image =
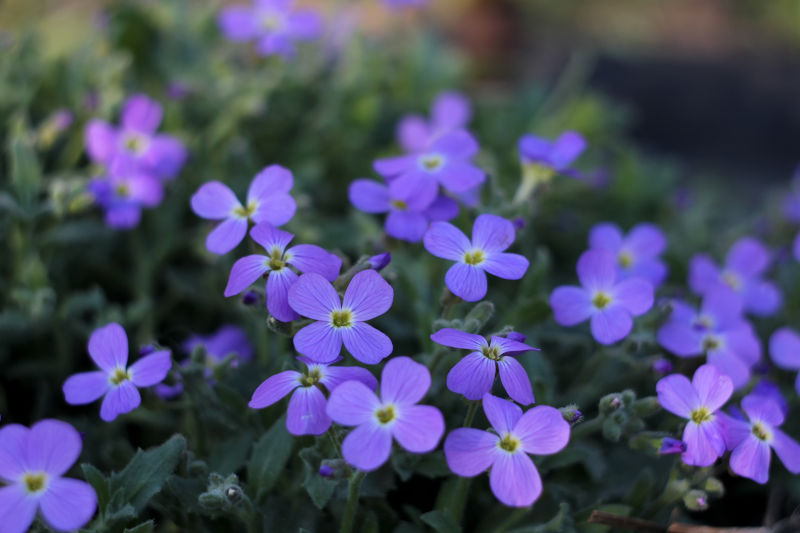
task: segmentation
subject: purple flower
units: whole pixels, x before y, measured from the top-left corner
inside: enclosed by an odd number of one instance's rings
[[[191,199],[192,210],[200,217],[213,220],[224,220],[207,237],[206,246],[209,251],[218,254],[224,254],[235,248],[243,239],[247,231],[249,220],[256,224],[267,222],[275,226],[281,226],[292,218],[296,210],[296,203],[289,193],[293,185],[293,176],[289,170],[279,165],[272,165],[265,168],[255,176],[248,189],[246,206],[242,205],[231,190],[221,182],[215,181],[209,182],[200,187]]]
[[[774,283],[761,279],[770,262],[770,254],[763,244],[753,238],[748,237],[739,240],[732,246],[727,255],[724,267],[720,269],[708,255],[704,254],[695,255],[690,262],[689,285],[695,293],[703,295],[716,288],[721,287],[731,291],[738,295],[743,301],[745,311],[761,316],[773,315],[782,305],[782,297],[778,288]]]
[[[582,287],[572,286],[560,286],[551,293],[550,302],[556,322],[565,326],[572,326],[591,318],[591,330],[594,337],[600,344],[612,344],[626,337],[631,330],[633,323],[632,316],[642,315],[653,306],[653,286],[646,280],[639,278],[630,278],[617,283],[616,257],[606,250],[588,250],[580,256],[577,266],[577,271]]]
[[[517,142],[521,161],[525,165],[535,165],[545,168],[554,173],[568,171],[570,166],[582,153],[586,147],[586,141],[578,132],[568,131],[563,133],[554,141],[532,135],[525,135]]]
[[[307,373],[302,373],[292,370],[283,371],[268,378],[255,390],[248,406],[255,409],[264,408],[275,403],[287,395],[292,394],[288,407],[286,425],[288,432],[293,435],[321,435],[331,426],[331,419],[326,412],[326,392],[335,390],[340,384],[349,381],[359,382],[374,391],[377,386],[377,380],[368,370],[358,367],[337,367],[326,364],[315,363],[307,358],[301,356],[297,358],[307,366]],[[337,363],[341,357],[332,362]]]
[[[795,260],[800,261],[800,233],[798,233],[793,241],[792,248],[792,254],[795,259]]]
[[[226,324],[210,335],[192,335],[182,345],[183,351],[189,355],[197,346],[204,346],[206,353],[208,366],[213,367],[220,363],[229,355],[236,354],[237,359],[232,362],[231,366],[236,367],[241,362],[249,362],[253,356],[253,348],[244,330],[238,326]]]
[[[784,327],[777,330],[770,339],[769,344],[770,355],[774,363],[779,367],[786,370],[796,371],[800,370],[800,335],[794,330],[788,327]],[[795,382],[795,387],[800,395],[800,374],[799,372]]]
[[[516,402],[525,405],[535,402],[530,380],[523,366],[512,356],[538,349],[508,338],[492,336],[489,343],[484,337],[450,328],[443,328],[430,336],[433,341],[444,346],[472,350],[451,369],[447,377],[447,388],[453,392],[463,394],[468,400],[478,400],[491,391],[497,372],[508,395]]]
[[[403,118],[398,125],[397,132],[398,141],[404,150],[410,153],[422,152],[426,150],[435,139],[445,133],[463,129],[467,126],[472,114],[470,102],[464,95],[453,91],[446,91],[437,96],[432,106],[430,121],[419,115],[409,115]],[[416,4],[421,0],[410,0]],[[405,2],[409,0],[400,0]]]
[[[736,389],[746,385],[750,377],[751,369],[761,357],[761,347],[757,336],[752,326],[742,315],[742,300],[730,291],[722,289],[706,293],[699,313],[681,301],[672,302],[673,310],[668,320],[659,330],[657,335],[658,341],[663,347],[680,357],[693,357],[705,354],[708,362],[730,377]]]
[[[163,200],[163,185],[161,180],[136,168],[132,163],[117,159],[109,168],[109,173],[106,177],[96,178],[90,181],[88,185],[89,192],[94,196],[95,202],[104,209],[106,225],[113,228],[128,229],[137,226],[141,218],[141,211],[143,207],[155,207]]]
[[[786,399],[780,391],[779,387],[774,383],[762,378],[750,392],[750,396],[756,396],[771,400],[777,404],[784,416],[788,413],[788,404]]]
[[[705,364],[698,368],[691,382],[682,374],[673,374],[659,380],[656,386],[659,402],[665,409],[678,416],[688,420],[682,438],[688,447],[681,457],[686,464],[704,467],[712,464],[725,452],[724,425],[715,412],[725,404],[733,392],[733,384],[728,376],[724,375],[713,365]]]
[[[370,267],[378,272],[384,269],[391,261],[391,252],[385,252],[370,257],[368,260]]]
[[[523,255],[502,252],[514,242],[515,232],[512,222],[495,215],[483,214],[476,218],[473,228],[471,242],[457,227],[445,222],[434,222],[424,236],[424,246],[432,255],[457,262],[448,271],[445,277],[445,283],[452,293],[467,301],[478,301],[485,296],[487,289],[486,272],[504,279],[520,279],[528,269],[529,262]]]
[[[517,507],[527,507],[538,499],[542,491],[542,482],[538,471],[528,454],[539,455],[548,455],[557,453],[567,445],[570,435],[570,426],[563,418],[559,410],[549,406],[537,406],[523,413],[520,407],[509,401],[498,398],[487,393],[483,397],[483,409],[495,432],[485,431],[472,428],[458,428],[451,432],[445,440],[444,451],[449,468],[459,476],[474,477],[490,468],[490,486],[496,498],[505,505]]]
[[[67,379],[63,386],[63,391],[67,403],[74,405],[88,404],[104,396],[100,413],[101,418],[107,422],[113,421],[118,415],[128,413],[140,405],[141,397],[137,387],[149,387],[160,383],[166,376],[172,365],[170,350],[156,351],[140,359],[128,368],[128,339],[124,330],[118,323],[112,323],[93,332],[88,343],[88,351],[93,360],[101,370],[74,374]]]
[[[320,363],[330,363],[338,357],[343,343],[352,356],[365,364],[376,364],[392,352],[392,343],[386,335],[365,322],[384,313],[391,307],[394,293],[392,288],[375,270],[365,270],[356,274],[349,283],[342,300],[328,280],[316,273],[304,273],[289,290],[289,305],[298,313],[315,321],[302,329],[294,336],[294,346],[297,351]]]
[[[669,360],[665,358],[660,358],[653,362],[652,368],[656,373],[664,375],[671,373],[673,370],[673,366]]]
[[[426,4],[429,0],[382,0],[383,4],[391,8],[395,9],[413,7],[418,7]]]
[[[184,146],[178,139],[172,136],[156,133],[162,119],[163,111],[160,104],[144,95],[138,94],[128,98],[124,105],[120,127],[116,128],[105,121],[94,119],[88,123],[85,133],[85,139],[87,150],[92,161],[110,167],[116,162],[123,162],[126,166],[131,165],[138,171],[163,179],[174,178],[183,166],[187,156]]]
[[[72,531],[80,528],[90,521],[97,507],[97,497],[93,488],[86,482],[62,477],[80,456],[82,445],[81,435],[70,425],[57,420],[47,419],[38,422],[29,428],[16,424],[7,425],[0,430],[0,480],[7,484],[0,489],[0,513],[3,533],[23,533],[28,530],[39,510],[50,528],[59,531]]]
[[[619,280],[636,277],[648,280],[655,288],[663,282],[667,274],[667,267],[659,257],[666,247],[666,240],[660,229],[656,225],[644,223],[634,226],[628,234],[624,235],[616,224],[602,223],[594,226],[590,232],[589,239],[590,248],[606,250],[616,255]]]
[[[268,223],[259,223],[250,230],[251,237],[267,251],[268,255],[249,255],[240,259],[233,265],[224,295],[228,297],[241,293],[260,277],[266,274],[266,305],[271,315],[284,323],[300,318],[288,303],[290,289],[298,279],[298,275],[293,269],[302,272],[311,272],[321,275],[327,282],[337,279],[341,266],[341,258],[315,245],[301,244],[286,248],[295,235],[277,229]]]
[[[794,173],[789,191],[784,199],[783,208],[784,216],[789,220],[795,222],[800,222],[800,166],[799,164]]]
[[[778,428],[784,422],[784,414],[776,402],[762,396],[747,395],[742,401],[742,408],[748,417],[746,421],[723,415],[725,430],[725,442],[728,449],[732,451],[730,458],[730,466],[732,471],[741,476],[746,477],[762,484],[768,481],[771,452],[771,447],[787,469],[794,474],[800,473],[800,445]]]
[[[295,54],[295,41],[315,40],[321,33],[321,19],[316,12],[309,10],[292,10],[291,0],[254,0],[251,6],[233,6],[225,8],[219,13],[218,22],[221,30],[227,39],[237,42],[256,41],[256,50],[261,56],[278,55],[288,59]]]
[[[687,444],[680,440],[672,438],[667,437],[662,439],[660,447],[658,453],[661,455],[678,454],[682,454],[686,452],[687,448]]]
[[[341,425],[357,427],[346,436],[342,444],[342,454],[347,462],[361,470],[368,471],[375,470],[386,462],[390,456],[393,438],[406,450],[413,453],[428,453],[436,447],[444,432],[444,418],[436,407],[425,405],[416,405],[425,395],[430,387],[431,381],[430,373],[426,367],[405,356],[392,358],[385,366],[381,376],[380,397],[362,382],[352,381],[345,382],[333,390],[328,401],[327,414],[334,421]]]
[[[439,182],[449,192],[455,194],[463,193],[481,184],[485,179],[485,174],[470,161],[478,153],[479,147],[477,141],[464,129],[446,133],[436,138],[424,151],[375,161],[374,166],[375,170],[389,181],[396,181],[395,194],[406,198],[415,197],[414,205],[424,209],[437,198]]]

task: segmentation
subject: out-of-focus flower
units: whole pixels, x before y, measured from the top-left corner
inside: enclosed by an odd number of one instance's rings
[[[489,342],[482,336],[450,328],[444,328],[431,335],[431,340],[441,345],[454,348],[473,350],[451,369],[447,377],[447,386],[449,390],[463,395],[470,400],[480,400],[485,393],[490,392],[496,376],[499,373],[502,384],[509,396],[518,403],[525,405],[535,402],[530,380],[524,368],[510,353],[519,354],[538,349],[508,338],[492,336]]]
[[[632,278],[617,282],[616,256],[604,250],[588,250],[580,256],[577,266],[577,273],[582,286],[562,286],[555,289],[550,296],[550,302],[556,322],[569,327],[590,319],[593,337],[601,344],[612,344],[626,337],[632,329],[633,323],[632,317],[646,313],[653,305],[653,287],[650,282],[640,278]]]
[[[429,0],[382,0],[383,4],[391,8],[396,9],[422,6],[428,3]]]
[[[263,222],[254,226],[250,232],[251,237],[267,251],[268,255],[250,255],[238,260],[233,265],[224,295],[229,297],[242,292],[260,277],[266,275],[266,305],[271,315],[285,323],[299,318],[298,314],[292,310],[288,302],[289,290],[298,279],[298,275],[293,268],[300,272],[313,272],[321,275],[330,282],[336,279],[341,267],[341,258],[315,245],[302,244],[286,248],[295,235],[276,228],[269,223]]]
[[[489,214],[483,214],[476,218],[472,232],[472,240],[468,239],[462,231],[447,222],[433,222],[424,237],[424,246],[432,255],[457,262],[448,271],[445,277],[445,283],[452,293],[467,301],[478,301],[485,296],[487,289],[486,272],[501,278],[514,280],[522,278],[529,266],[529,261],[522,255],[503,252],[514,242],[515,232],[512,222],[498,216]]]
[[[745,385],[750,377],[752,368],[761,357],[761,346],[752,325],[742,316],[742,300],[729,290],[714,290],[706,294],[699,312],[682,302],[676,301],[672,303],[673,310],[668,320],[658,331],[657,337],[660,344],[679,357],[693,357],[705,354],[708,362],[730,377],[736,389]]]
[[[451,432],[445,440],[444,451],[449,468],[459,476],[474,477],[490,468],[490,487],[496,498],[505,505],[517,507],[527,507],[538,499],[542,491],[542,483],[538,470],[528,454],[539,455],[551,455],[559,452],[567,445],[570,435],[570,427],[558,409],[548,406],[536,406],[523,414],[521,408],[509,401],[498,398],[487,393],[483,397],[483,408],[494,432],[468,428],[459,428]]]
[[[7,533],[24,533],[31,525],[38,511],[51,528],[58,531],[72,531],[83,527],[95,513],[97,506],[97,496],[93,488],[85,481],[62,477],[80,456],[82,445],[81,435],[70,425],[57,420],[47,419],[38,422],[29,428],[16,424],[7,425],[0,429],[0,479],[7,483],[0,491],[0,509],[2,513],[2,532]]]
[[[777,286],[770,281],[763,279],[763,274],[770,264],[770,254],[764,245],[756,239],[747,237],[736,242],[729,251],[726,257],[725,265],[721,268],[706,254],[695,255],[690,263],[689,285],[695,293],[703,295],[712,290],[721,287],[738,295],[743,301],[745,311],[761,316],[773,315],[782,305],[782,296]]]
[[[777,330],[770,339],[769,344],[770,355],[774,363],[779,367],[786,370],[796,371],[800,370],[800,335],[794,330],[788,327],[784,327]],[[799,372],[794,386],[800,395],[800,374]]]
[[[392,343],[388,336],[365,322],[383,314],[391,307],[394,294],[392,287],[375,271],[370,269],[357,273],[350,281],[342,301],[330,282],[318,273],[305,273],[289,289],[289,305],[300,315],[310,318],[315,321],[298,331],[293,340],[295,349],[315,362],[329,364],[338,357],[343,344],[355,359],[367,364],[376,364],[392,352]]]
[[[212,220],[224,220],[207,236],[206,248],[213,253],[224,254],[232,250],[244,239],[250,221],[255,224],[266,222],[274,226],[280,226],[288,222],[295,214],[296,204],[289,192],[293,185],[293,176],[289,170],[279,165],[270,165],[258,173],[249,186],[246,205],[242,205],[228,186],[218,181],[208,182],[201,186],[191,199],[192,210],[200,217]]]
[[[793,175],[791,182],[790,189],[784,198],[783,207],[784,216],[789,220],[795,222],[800,223],[800,166],[799,164]]]
[[[331,420],[326,411],[326,392],[335,390],[340,384],[349,381],[359,382],[374,391],[377,386],[377,380],[368,370],[358,367],[339,367],[326,364],[315,363],[307,358],[301,356],[297,358],[307,366],[306,374],[291,370],[283,371],[268,378],[255,390],[249,403],[249,407],[256,409],[264,408],[275,403],[287,395],[292,394],[288,407],[286,425],[288,432],[293,435],[321,435],[331,426]],[[338,362],[340,358],[330,364]]]
[[[127,229],[137,226],[140,221],[142,209],[155,207],[162,202],[164,191],[162,181],[152,175],[142,171],[129,161],[123,160],[116,160],[109,169],[109,175],[91,180],[88,185],[88,190],[94,198],[95,202],[104,209],[106,224],[112,228]]]
[[[671,373],[673,370],[673,365],[668,359],[664,358],[660,358],[653,362],[652,368],[656,373],[664,375]]]
[[[128,413],[140,405],[141,398],[138,388],[153,386],[163,381],[172,365],[170,350],[156,351],[140,359],[128,368],[128,340],[124,329],[116,322],[93,331],[88,344],[88,350],[92,359],[101,370],[74,374],[67,379],[63,386],[63,393],[68,404],[75,405],[89,404],[104,396],[99,416],[106,422],[113,421],[118,415]]]
[[[346,436],[342,444],[342,454],[348,463],[364,471],[375,470],[389,459],[394,439],[406,450],[413,453],[427,453],[434,449],[444,433],[444,419],[440,411],[432,406],[416,404],[426,395],[432,380],[426,367],[405,356],[392,358],[385,366],[381,374],[380,395],[376,395],[370,388],[360,381],[348,381],[333,389],[327,405],[327,415],[340,425],[358,426]]]
[[[322,20],[318,13],[312,10],[294,10],[291,0],[254,0],[251,6],[236,5],[224,8],[219,14],[218,21],[221,30],[227,39],[236,42],[255,41],[257,53],[264,56],[278,55],[288,59],[296,53],[295,41],[306,41],[318,38],[322,29]]]
[[[438,95],[432,104],[430,120],[418,115],[406,115],[399,123],[397,129],[397,139],[404,150],[411,153],[425,151],[435,139],[446,133],[466,128],[472,114],[471,106],[468,99],[462,94],[452,91],[446,91]]]
[[[637,277],[647,280],[655,287],[659,286],[664,280],[667,274],[667,266],[659,257],[666,247],[666,240],[660,229],[656,225],[644,223],[634,226],[628,234],[624,235],[617,225],[610,223],[603,223],[593,226],[589,236],[589,244],[591,249],[604,249],[616,255],[619,279],[624,279]]]
[[[673,374],[659,380],[656,386],[659,402],[665,409],[678,416],[688,420],[682,438],[688,447],[681,457],[686,464],[704,467],[711,465],[719,457],[723,455],[725,450],[724,425],[716,412],[727,402],[733,391],[733,384],[728,376],[722,373],[713,365],[705,364],[698,368],[691,381],[681,374]]]
[[[532,135],[524,135],[518,142],[518,148],[522,169],[522,180],[515,194],[513,204],[519,204],[526,200],[539,185],[548,182],[558,173],[576,176],[577,172],[570,167],[586,148],[586,141],[579,133],[571,131],[563,133],[554,141]]]

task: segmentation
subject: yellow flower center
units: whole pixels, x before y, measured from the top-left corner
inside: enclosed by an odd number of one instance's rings
[[[348,328],[353,326],[353,314],[351,310],[347,309],[340,309],[332,311],[330,315],[331,319],[331,323],[333,327],[338,328]]]
[[[597,291],[594,295],[592,299],[592,304],[598,309],[603,309],[608,306],[612,302],[612,298],[609,294],[602,291]]]
[[[707,335],[703,338],[702,345],[704,351],[709,351],[717,349],[721,347],[722,343],[721,339],[713,335]]]
[[[741,288],[742,282],[741,278],[736,274],[732,272],[728,271],[722,274],[722,279],[724,283],[728,285],[731,289],[735,290],[739,290]]]
[[[476,266],[482,264],[486,259],[485,253],[481,249],[476,249],[466,252],[464,255],[464,261],[466,264]]]
[[[621,251],[618,255],[618,261],[621,267],[627,269],[633,265],[634,259],[633,255],[628,251]]]
[[[253,200],[248,202],[247,206],[238,206],[233,209],[233,214],[241,218],[250,218],[256,211],[258,207],[258,201]]]
[[[23,483],[26,491],[30,494],[35,494],[41,492],[46,488],[47,480],[47,474],[43,472],[29,472],[23,475]]]
[[[147,143],[145,138],[139,135],[135,134],[129,134],[125,139],[123,144],[126,150],[135,154],[139,154],[143,152],[145,148]]]
[[[276,246],[271,249],[268,264],[269,268],[273,271],[279,271],[283,269],[286,265],[286,261],[283,255],[282,250]]]
[[[130,372],[123,368],[118,367],[110,374],[109,380],[113,385],[117,386],[127,380],[131,380],[131,376]]]
[[[521,441],[510,433],[506,433],[498,442],[498,447],[502,449],[507,452],[512,453],[516,451],[521,445]]]
[[[395,409],[393,405],[386,405],[376,411],[375,415],[378,421],[383,425],[387,424],[396,418],[396,413]]]
[[[433,154],[431,155],[425,155],[420,158],[420,162],[425,170],[430,171],[434,171],[439,169],[442,165],[444,161],[442,157],[438,155]]]
[[[390,203],[395,208],[400,210],[404,210],[408,209],[408,205],[405,201],[396,199],[392,199]]]
[[[699,407],[691,412],[691,420],[696,423],[700,424],[714,420],[714,415],[708,408],[704,407]]]
[[[265,30],[270,31],[274,31],[278,30],[283,26],[283,22],[282,18],[278,15],[274,13],[267,13],[260,16],[260,21],[261,27]]]
[[[757,438],[762,441],[770,441],[772,438],[772,434],[761,422],[757,422],[752,425],[751,430],[752,434]]]
[[[120,183],[116,185],[114,189],[116,194],[121,197],[128,197],[130,193],[129,186],[125,183]]]
[[[486,357],[493,360],[498,361],[504,359],[500,353],[500,348],[497,346],[483,346],[481,349],[482,354]]]
[[[318,367],[314,367],[310,369],[309,374],[303,375],[300,380],[303,387],[310,387],[314,385],[319,382],[322,378],[322,373]]]

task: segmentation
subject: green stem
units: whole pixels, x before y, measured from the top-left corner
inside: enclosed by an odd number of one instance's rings
[[[455,522],[460,524],[462,519],[464,508],[465,507],[472,479],[464,477],[459,477],[455,490],[455,496],[453,500],[453,504],[451,510],[451,515]],[[470,404],[462,426],[467,428],[471,427],[474,417],[481,402],[476,400]]]
[[[333,428],[332,424],[328,431],[326,432],[337,454],[341,458],[343,458],[340,447],[340,444],[335,434]]]
[[[366,474],[364,471],[357,471],[350,475],[348,497],[345,510],[341,524],[340,533],[352,533],[357,510],[361,484]]]
[[[481,402],[479,401],[473,401],[470,405],[464,419],[463,426],[467,428],[471,427],[474,417]]]
[[[588,435],[602,429],[603,423],[605,418],[600,415],[586,422],[580,424],[571,431],[571,441]]]
[[[503,533],[518,523],[521,519],[525,517],[531,509],[531,507],[525,507],[523,508],[519,508],[513,511],[494,531],[494,533]]]

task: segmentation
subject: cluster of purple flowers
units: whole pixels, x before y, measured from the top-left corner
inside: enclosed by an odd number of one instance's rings
[[[173,179],[180,171],[187,157],[186,149],[176,137],[157,133],[164,111],[159,103],[143,95],[133,95],[125,102],[119,128],[95,118],[89,122],[85,131],[86,148],[91,160],[102,168],[101,176],[93,179],[88,187],[96,202],[104,209],[106,223],[113,228],[132,228],[140,222],[142,208],[156,207],[163,198],[165,181]]]

